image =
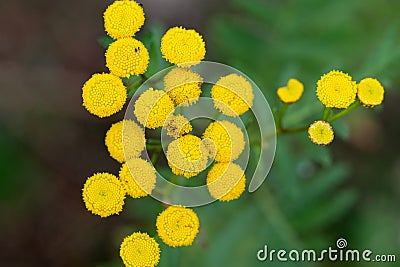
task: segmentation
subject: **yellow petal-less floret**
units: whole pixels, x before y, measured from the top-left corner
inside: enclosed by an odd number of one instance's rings
[[[133,198],[138,198],[146,196],[150,194],[155,187],[156,181],[156,177],[155,168],[147,161],[140,158],[132,158],[122,165],[119,173],[119,177],[124,186],[127,193],[129,195]]]
[[[188,66],[196,64],[204,58],[206,51],[205,44],[201,35],[192,29],[186,29],[182,27],[173,27],[168,30],[164,35],[161,40],[161,51],[164,58],[168,61],[174,64],[182,66]]]
[[[158,215],[156,221],[157,233],[164,243],[168,245],[173,247],[186,246],[190,246],[193,242],[198,233],[200,223],[197,214],[191,209],[183,207],[177,206],[170,206]]]
[[[117,177],[111,174],[107,173],[97,173],[87,179],[84,185],[82,194],[85,205],[88,210],[94,214],[103,217],[107,217],[114,214],[121,212],[124,204],[125,195],[125,191],[121,182]]]
[[[118,39],[127,37],[131,37],[143,26],[145,19],[143,8],[138,4],[134,1],[116,1],[109,6],[104,13],[104,26],[106,31],[108,35],[115,39]]]
[[[211,95],[214,101],[214,106],[224,114],[228,116],[238,116],[244,113],[252,106],[254,97],[251,84],[242,76],[235,74],[230,74],[220,78],[215,85],[211,88]]]
[[[149,89],[142,93],[136,101],[134,105],[134,113],[138,121],[143,125],[148,128],[153,129],[163,126],[168,116],[173,112],[174,108],[174,104],[168,95],[164,91],[160,90],[154,90],[153,88],[149,88]]]
[[[123,262],[126,267],[153,267],[157,265],[160,259],[160,250],[159,245],[154,238],[150,237],[147,233],[136,232],[131,235],[126,237],[125,237],[120,247],[120,257],[122,258]]]
[[[366,78],[362,80],[361,80],[358,85],[358,91],[357,93],[359,101],[365,106],[368,107],[374,107],[381,104],[383,102],[384,98],[384,89],[380,82],[376,79],[372,78]]]
[[[192,127],[190,123],[184,116],[180,115],[172,115],[167,118],[167,119],[164,126],[166,129],[166,133],[171,137],[175,139],[176,139],[192,131]]]
[[[245,189],[245,184],[246,180],[244,172],[239,165],[231,162],[229,163],[218,163],[214,164],[210,170],[207,175],[206,181],[209,192],[212,197],[221,201],[230,201],[239,198]]]
[[[102,118],[110,116],[116,113],[122,109],[125,103],[127,98],[127,94],[126,89],[121,80],[121,79],[111,74],[103,73],[101,74],[95,74],[88,80],[87,80],[83,86],[82,91],[83,106],[92,114]]]
[[[132,75],[139,75],[145,73],[147,69],[149,61],[149,54],[145,46],[140,41],[133,38],[122,38],[112,43],[108,48],[105,55],[106,57],[106,65],[110,72],[115,75],[119,77],[128,77]]]
[[[308,133],[310,140],[314,143],[318,145],[324,145],[324,146],[329,144],[333,141],[334,137],[334,132],[331,126],[328,122],[324,121],[317,121],[315,122],[309,126]]]
[[[356,82],[352,80],[352,77],[340,71],[334,70],[326,74],[321,77],[317,84],[317,88],[316,92],[319,99],[326,107],[331,108],[346,108],[350,106],[355,100],[357,92],[357,87]]]
[[[128,159],[138,157],[140,156],[142,151],[144,150],[146,141],[145,137],[144,130],[132,120],[122,120],[112,125],[106,134],[105,140],[105,144],[110,155],[114,159],[121,163]]]
[[[287,103],[289,104],[297,102],[301,97],[304,91],[304,86],[301,82],[296,79],[290,79],[286,87],[282,87],[277,90],[277,94],[279,98],[283,103]]]
[[[195,103],[199,98],[201,91],[202,79],[200,75],[193,71],[188,68],[184,68],[176,67],[171,70],[164,78],[164,89],[176,105],[188,106]]]
[[[228,121],[216,121],[211,123],[205,130],[202,137],[204,139],[209,139],[214,143],[216,151],[210,154],[215,154],[215,161],[220,162],[227,162],[235,160],[238,158],[244,149],[245,145],[244,135],[240,128],[233,123]]]
[[[195,176],[202,171],[207,167],[208,156],[208,152],[206,147],[200,138],[191,134],[187,134],[171,142],[168,146],[166,155],[169,165],[173,173],[177,175],[181,175],[187,178]]]

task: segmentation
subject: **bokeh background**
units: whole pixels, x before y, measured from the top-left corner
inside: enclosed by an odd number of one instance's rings
[[[400,20],[398,16],[400,2],[393,0],[341,0],[333,1],[311,0],[225,0],[221,1],[203,0],[142,0],[147,18],[146,25],[140,32],[154,31],[157,38],[170,26],[180,25],[199,30],[207,44],[207,60],[222,62],[237,68],[253,79],[263,91],[273,108],[279,106],[275,93],[276,88],[283,86],[290,77],[295,77],[305,83],[305,94],[301,101],[289,109],[284,125],[297,126],[309,123],[321,113],[322,107],[315,95],[315,83],[322,74],[337,68],[350,73],[357,81],[369,75],[378,78],[386,88],[384,105],[373,110],[361,108],[334,124],[337,137],[329,148],[318,147],[310,143],[305,133],[279,137],[275,162],[267,180],[259,190],[252,194],[245,193],[237,202],[219,203],[196,209],[202,224],[200,232],[193,247],[172,249],[162,245],[161,266],[364,266],[364,263],[266,263],[257,261],[256,252],[266,244],[273,249],[312,248],[317,250],[334,247],[338,238],[347,238],[349,248],[370,249],[377,253],[397,255],[397,263],[373,264],[368,266],[398,266],[400,259],[400,123]],[[83,83],[92,73],[104,71],[104,49],[96,40],[103,35],[102,13],[111,1],[52,1],[44,0],[26,1],[19,0],[0,2],[0,223],[0,266],[19,266],[123,266],[117,252],[123,237],[138,230],[154,233],[155,216],[160,211],[158,203],[151,198],[127,201],[123,214],[103,220],[85,210],[81,197],[81,188],[86,178],[96,171],[118,172],[119,165],[109,157],[103,143],[104,135],[110,124],[122,118],[123,113],[101,120],[91,115],[82,108],[81,89]]]

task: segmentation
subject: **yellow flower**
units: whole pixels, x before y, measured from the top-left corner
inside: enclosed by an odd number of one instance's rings
[[[220,162],[227,162],[235,160],[238,158],[244,149],[245,145],[244,137],[243,133],[240,128],[233,123],[228,121],[216,121],[211,123],[205,130],[202,137],[204,139],[210,138],[214,143],[216,151],[215,152],[215,161]]]
[[[317,88],[316,92],[319,99],[326,107],[337,108],[346,108],[350,106],[354,101],[356,96],[357,91],[357,87],[356,82],[353,81],[351,76],[340,71],[334,70],[326,74],[321,77],[317,84]]]
[[[159,261],[160,257],[160,251],[159,244],[151,237],[146,233],[135,232],[132,235],[125,237],[120,247],[120,256],[122,259],[125,266],[130,267],[152,267],[157,265]]]
[[[207,186],[210,193],[212,197],[221,201],[230,201],[239,198],[245,189],[245,182],[246,180],[244,172],[239,165],[231,162],[229,163],[215,163],[208,173],[206,180]]]
[[[373,78],[366,78],[362,80],[361,80],[359,84],[358,85],[358,93],[357,91],[358,98],[363,105],[367,107],[373,107],[381,104],[384,98],[384,89],[382,85],[381,85],[379,81]]]
[[[150,194],[155,187],[156,181],[156,176],[154,167],[148,162],[140,158],[132,158],[122,165],[119,173],[119,177],[124,186],[127,193],[129,195],[133,198],[138,198],[146,196]]]
[[[104,13],[104,26],[106,31],[108,35],[115,39],[133,36],[143,25],[145,20],[144,12],[142,7],[134,1],[116,1],[108,7]]]
[[[156,222],[156,225],[158,234],[164,243],[168,245],[173,247],[184,246],[191,246],[199,230],[199,221],[198,217],[195,212],[191,209],[183,207],[177,206],[170,206],[158,215]]]
[[[179,137],[192,131],[192,127],[190,123],[184,116],[180,115],[172,115],[167,118],[167,119],[165,123],[166,133],[171,137],[175,139],[179,138]]]
[[[286,87],[282,87],[277,90],[277,94],[280,99],[283,103],[288,103],[288,104],[297,102],[301,97],[304,91],[304,86],[301,82],[296,79],[290,79]]]
[[[308,130],[308,134],[311,141],[316,144],[321,145],[327,145],[331,143],[333,141],[334,137],[334,132],[331,126],[328,122],[322,121],[317,121],[310,125],[310,126]]]
[[[199,137],[189,134],[187,134],[171,142],[168,146],[166,157],[173,173],[177,175],[181,175],[188,178],[195,176],[206,168],[208,159],[208,153],[207,149]]]
[[[200,75],[194,72],[188,68],[181,68],[177,67],[172,69],[164,78],[164,89],[177,106],[178,105],[188,106],[196,102],[199,98],[201,91],[202,79]]]
[[[168,61],[172,63],[177,65],[188,66],[196,64],[204,58],[206,51],[205,44],[201,35],[192,29],[186,29],[182,27],[173,27],[168,30],[164,35],[161,40],[161,51],[164,58]]]
[[[125,191],[122,184],[119,179],[115,176],[111,174],[107,173],[97,173],[92,176],[88,178],[84,185],[83,190],[83,198],[86,208],[94,214],[98,215],[102,217],[107,217],[114,214],[117,214],[122,211],[122,208],[124,204],[125,195]]]
[[[82,90],[83,106],[92,114],[102,118],[110,116],[121,110],[126,101],[127,95],[126,89],[123,84],[121,80],[117,77],[111,74],[101,73],[103,74],[94,74],[83,86]]]
[[[173,112],[174,108],[173,102],[168,95],[164,92],[160,90],[154,90],[153,88],[149,88],[148,90],[141,94],[135,103],[134,108],[134,113],[138,121],[143,125],[148,128],[153,129],[163,126],[165,121],[169,114]]]
[[[212,87],[211,91],[211,95],[214,101],[214,106],[224,114],[228,116],[236,116],[240,115],[244,113],[252,106],[254,97],[251,84],[242,76],[235,74],[230,74],[219,79],[216,84]]]
[[[143,129],[132,120],[123,120],[112,125],[106,134],[105,140],[105,144],[109,152],[111,157],[121,163],[127,158],[139,157],[142,151],[144,150],[146,141],[145,136]]]
[[[133,38],[124,38],[116,41],[111,44],[108,48],[105,55],[106,57],[106,65],[110,72],[115,75],[121,77],[128,77],[132,75],[139,75],[145,73],[147,69],[149,61],[149,54],[145,46],[139,41]]]

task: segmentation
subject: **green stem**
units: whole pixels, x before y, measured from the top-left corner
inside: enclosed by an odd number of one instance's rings
[[[323,121],[327,121],[332,111],[332,108],[326,107],[323,114],[322,119]]]
[[[161,144],[161,140],[156,139],[152,139],[151,138],[147,139],[147,141],[148,144],[156,145],[160,145]]]
[[[146,144],[146,149],[149,150],[156,150],[160,149],[160,145],[154,144]]]
[[[154,166],[158,158],[160,153],[160,149],[155,149],[157,150],[154,150],[152,155],[151,157],[151,161]]]
[[[282,122],[283,118],[285,115],[288,109],[289,105],[286,103],[284,103],[278,115],[277,120],[277,132],[281,132],[283,131]]]
[[[310,127],[308,126],[305,126],[296,128],[288,129],[281,129],[281,132],[278,134],[284,134],[297,133],[302,132],[308,129]]]
[[[331,122],[341,117],[354,110],[360,106],[362,105],[357,101],[352,104],[346,109],[342,111],[341,111],[334,115],[330,117],[330,118],[326,121]]]

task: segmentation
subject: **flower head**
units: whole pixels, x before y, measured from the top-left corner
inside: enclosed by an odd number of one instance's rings
[[[221,201],[230,201],[239,198],[245,189],[245,176],[244,172],[239,165],[231,162],[229,163],[215,163],[208,173],[206,180],[207,186],[210,193],[212,197]]]
[[[170,206],[158,215],[156,222],[156,225],[158,234],[164,243],[168,245],[173,247],[184,246],[190,246],[193,242],[199,230],[199,221],[198,217],[195,212],[191,209],[183,207],[177,206]]]
[[[164,89],[175,103],[177,105],[189,106],[197,101],[201,93],[201,89],[202,79],[200,75],[194,72],[188,68],[182,68],[176,67],[171,70],[164,78]]]
[[[215,145],[215,161],[220,162],[227,162],[235,160],[238,158],[244,149],[245,146],[244,135],[240,128],[233,123],[228,121],[216,121],[211,123],[205,130],[203,134],[202,138],[205,139],[209,138]]]
[[[128,159],[140,156],[141,152],[144,150],[146,141],[145,136],[143,129],[132,120],[124,120],[116,123],[112,125],[106,134],[105,140],[105,144],[109,152],[111,157],[121,163],[125,161],[126,157]]]
[[[353,81],[351,76],[340,71],[334,70],[326,74],[321,77],[317,84],[317,88],[316,92],[319,99],[326,107],[337,108],[346,108],[350,106],[354,101],[356,96],[357,91],[357,87],[356,82]]]
[[[125,195],[125,191],[122,184],[119,179],[115,176],[111,174],[107,173],[97,173],[92,176],[88,178],[84,185],[83,190],[83,198],[86,208],[94,214],[98,215],[102,217],[107,217],[114,214],[117,214],[122,211],[122,208],[124,204]]]
[[[149,88],[148,90],[141,94],[135,103],[134,108],[134,113],[138,121],[143,125],[148,128],[153,129],[163,126],[165,121],[169,115],[174,109],[174,103],[166,93],[160,90],[154,90],[153,88]]]
[[[125,237],[120,247],[120,256],[122,259],[125,266],[130,267],[153,267],[157,265],[159,261],[160,257],[160,250],[159,245],[154,238],[150,237],[147,233],[136,232],[129,236]]]
[[[282,87],[277,90],[277,94],[280,100],[284,103],[294,103],[298,101],[301,97],[303,93],[304,89],[304,85],[299,81],[296,79],[290,79],[286,87]]]
[[[83,86],[82,90],[83,106],[92,114],[102,118],[110,116],[121,110],[126,101],[127,95],[126,89],[121,80],[117,77],[111,74],[101,73],[103,74],[94,74]]]
[[[104,26],[106,31],[108,35],[115,39],[118,39],[127,37],[131,37],[143,26],[145,19],[143,8],[138,4],[134,1],[116,1],[108,7],[104,13]]]
[[[333,141],[334,137],[334,132],[331,126],[328,122],[322,121],[317,121],[310,125],[310,126],[308,130],[308,134],[311,141],[316,144],[321,145],[327,145],[331,143]]]
[[[122,165],[119,174],[120,179],[123,184],[127,194],[134,198],[138,198],[146,196],[150,194],[155,187],[156,181],[156,176],[154,167],[148,162],[140,158],[132,158]]]
[[[192,127],[190,123],[184,116],[180,115],[172,115],[167,118],[167,119],[164,126],[166,129],[166,134],[175,139],[179,138],[179,137],[192,131]]]
[[[192,29],[186,29],[182,27],[173,27],[168,30],[164,35],[161,40],[161,51],[164,58],[168,61],[172,63],[177,65],[188,66],[196,64],[204,58],[206,51],[205,44],[201,35]]]
[[[211,95],[214,101],[214,106],[224,114],[228,116],[238,116],[244,113],[252,106],[254,97],[251,84],[242,76],[235,74],[230,74],[219,79],[216,84],[212,87],[211,91]]]
[[[199,137],[189,134],[187,134],[173,141],[169,144],[166,156],[170,167],[173,173],[177,175],[181,175],[188,178],[195,176],[202,171],[207,167],[208,155],[207,149]]]
[[[121,77],[128,77],[132,75],[139,75],[145,73],[147,69],[149,61],[149,54],[146,48],[143,43],[133,38],[122,38],[112,43],[108,48],[105,55],[106,57],[106,65],[110,72],[115,75]]]
[[[384,98],[384,89],[382,85],[381,85],[379,81],[373,78],[366,78],[362,80],[361,80],[359,84],[358,85],[358,93],[357,91],[358,98],[363,105],[367,107],[373,107],[381,104]]]

